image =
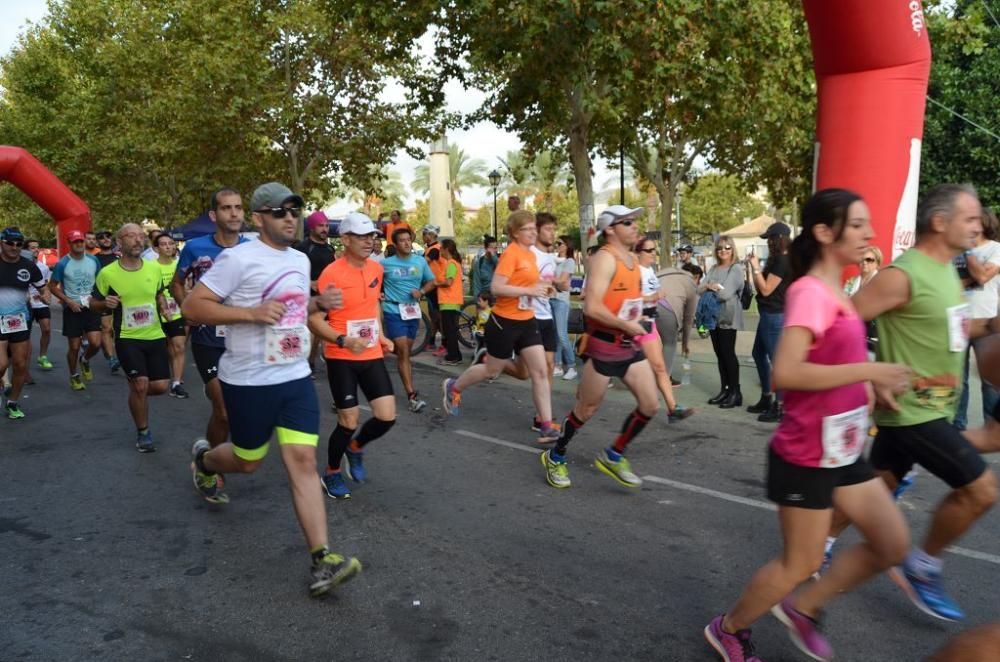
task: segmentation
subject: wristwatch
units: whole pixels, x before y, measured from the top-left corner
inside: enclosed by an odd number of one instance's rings
[[[336,339],[336,343],[340,348],[344,348],[345,344],[345,336],[343,335],[339,335]]]

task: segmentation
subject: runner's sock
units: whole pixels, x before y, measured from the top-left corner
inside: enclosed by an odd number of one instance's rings
[[[311,560],[316,563],[329,553],[328,545],[320,545],[310,550]]]
[[[338,424],[330,435],[328,442],[328,467],[338,470],[344,453],[348,447],[354,434],[355,429],[348,428]]]
[[[630,441],[640,433],[644,429],[650,418],[644,415],[636,408],[625,420],[620,433],[616,438],[613,444],[613,450],[619,454],[623,454]]]
[[[364,423],[357,435],[356,439],[351,444],[351,449],[354,453],[360,451],[364,446],[387,433],[395,425],[395,420],[386,421],[373,417]]]
[[[553,457],[563,458],[569,443],[579,428],[583,427],[584,423],[571,411],[564,421],[562,428],[560,432],[560,436],[552,453]]]

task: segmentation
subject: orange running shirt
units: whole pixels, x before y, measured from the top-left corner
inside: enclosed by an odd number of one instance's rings
[[[540,277],[535,256],[528,248],[524,248],[515,242],[509,245],[500,256],[495,272],[508,278],[507,284],[518,287],[532,287],[539,283]],[[507,319],[518,320],[526,320],[535,318],[531,296],[513,297],[505,297],[497,296],[495,305],[492,310],[494,314]]]
[[[328,311],[327,320],[332,329],[339,335],[372,338],[371,345],[358,355],[346,348],[342,348],[333,342],[325,342],[324,356],[331,359],[350,360],[369,360],[382,358],[380,310],[380,295],[383,276],[382,264],[368,258],[362,268],[351,266],[346,257],[332,263],[323,270],[317,282],[318,291],[323,292],[329,284],[343,291],[343,307]]]
[[[607,251],[615,260],[615,271],[604,295],[603,302],[607,309],[620,319],[634,321],[639,319],[642,313],[641,272],[637,261],[634,258],[631,270],[615,252],[605,246],[601,251]],[[621,334],[618,329],[606,329],[588,319],[588,326],[609,331],[616,334]]]

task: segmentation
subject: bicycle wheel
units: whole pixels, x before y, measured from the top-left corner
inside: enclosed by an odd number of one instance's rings
[[[466,306],[463,310],[459,311],[458,324],[458,339],[460,344],[467,348],[472,348],[476,347],[475,338],[476,319],[478,314],[478,309],[474,303]]]
[[[412,344],[411,355],[415,355],[424,350],[428,342],[429,336],[430,321],[426,313],[423,313],[418,322],[417,334]]]

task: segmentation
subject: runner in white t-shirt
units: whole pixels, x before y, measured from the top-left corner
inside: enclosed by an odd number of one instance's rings
[[[51,334],[51,315],[49,294],[46,287],[39,289],[29,285],[29,299],[33,323],[38,325],[40,330],[39,353],[36,364],[43,370],[53,370],[53,365],[47,355]],[[43,259],[40,259],[40,246],[38,240],[28,240],[27,248],[32,255],[46,285],[51,278],[51,271]],[[28,383],[32,382],[29,371]]]
[[[550,213],[541,212],[536,215],[537,236],[536,242],[530,249],[535,256],[540,278],[543,283],[554,284],[557,270],[556,257],[552,250],[557,236],[557,218]],[[554,367],[554,359],[559,340],[550,302],[549,296],[532,297],[534,314],[545,354],[550,391]],[[532,430],[541,431],[537,415],[533,419]],[[550,295],[555,293],[554,285]]]
[[[329,552],[326,512],[315,457],[319,426],[319,409],[308,358],[310,339],[307,327],[308,313],[341,306],[341,291],[332,288],[318,297],[310,298],[309,261],[303,253],[288,249],[293,244],[304,200],[279,182],[260,185],[251,198],[252,219],[260,229],[260,240],[238,245],[222,252],[182,305],[185,318],[196,324],[227,325],[226,350],[219,362],[219,378],[230,423],[231,441],[211,449],[207,440],[199,439],[192,448],[192,472],[195,485],[202,497],[213,500],[217,487],[216,473],[253,473],[267,454],[270,438],[276,433],[290,482],[295,511],[312,556],[310,595],[320,597],[361,571],[360,561]]]

